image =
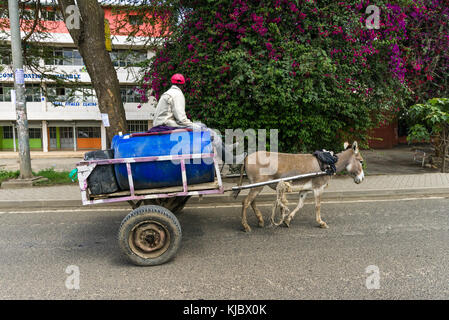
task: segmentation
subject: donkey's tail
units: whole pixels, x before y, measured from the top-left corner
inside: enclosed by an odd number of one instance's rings
[[[239,181],[238,186],[241,186],[242,184],[243,178],[243,174],[245,170],[245,164],[247,156],[248,155],[246,155],[243,160],[243,163],[241,164],[240,171],[240,177]],[[241,189],[233,191],[232,197],[233,196],[235,200],[239,194],[241,190]]]

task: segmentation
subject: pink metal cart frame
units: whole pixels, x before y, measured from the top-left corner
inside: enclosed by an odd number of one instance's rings
[[[77,164],[79,185],[81,190],[82,204],[86,205],[104,203],[109,203],[127,201],[138,201],[147,199],[164,198],[183,196],[188,196],[212,194],[224,194],[224,189],[216,157],[215,156],[216,151],[214,147],[214,153],[205,153],[178,155],[155,156],[97,160],[88,160],[82,161]],[[173,161],[177,159],[180,163],[180,167],[182,178],[182,185],[183,191],[179,192],[161,193],[154,193],[142,195],[136,195],[134,187],[134,183],[130,166],[134,163],[160,161]],[[114,192],[110,198],[93,200],[89,200],[87,179],[97,165],[113,165],[115,164],[126,164],[130,190],[130,195],[114,197]],[[215,173],[218,185],[217,188],[204,190],[193,191],[189,191],[189,187],[187,179],[185,161],[188,159],[199,159],[212,158],[214,163]]]

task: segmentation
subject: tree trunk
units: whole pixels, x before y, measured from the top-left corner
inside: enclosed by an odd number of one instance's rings
[[[124,108],[120,93],[120,88],[117,74],[105,45],[104,18],[104,12],[98,1],[94,0],[77,0],[80,17],[79,28],[71,28],[67,26],[70,34],[82,57],[97,97],[100,111],[102,113],[107,113],[109,118],[110,126],[106,128],[107,138],[107,145],[110,146],[113,136],[120,132],[127,133],[127,128],[126,117]],[[76,5],[73,0],[58,0],[60,8],[66,22],[72,21],[74,15],[66,12],[67,8],[72,5]]]

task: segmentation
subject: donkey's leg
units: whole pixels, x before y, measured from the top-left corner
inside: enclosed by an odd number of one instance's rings
[[[322,188],[314,189],[315,202],[316,220],[320,227],[323,228],[328,228],[328,226],[321,218],[320,212],[321,204],[321,196],[324,190],[323,186]]]
[[[284,194],[282,198],[281,205],[282,221],[284,221],[289,214],[290,213],[290,209],[288,207],[289,203],[286,197],[286,194]]]
[[[276,212],[278,205],[279,200],[277,199],[276,199],[273,204],[272,207],[272,213],[270,218],[270,222],[271,222],[270,226],[275,226],[276,224],[274,219],[275,219]]]
[[[252,208],[258,220],[258,226],[262,228],[264,227],[264,221],[263,216],[261,212],[257,207],[256,204],[256,200],[254,199],[251,203]]]
[[[263,188],[264,187],[258,187],[260,188],[255,188],[251,189],[249,193],[243,201],[242,204],[242,223],[245,232],[250,232],[251,230],[247,222],[247,209]]]
[[[294,210],[289,214],[287,218],[284,222],[284,223],[288,228],[291,221],[294,217],[297,212],[303,207],[305,199],[307,195],[307,191],[300,191],[299,194],[299,200],[298,204]]]

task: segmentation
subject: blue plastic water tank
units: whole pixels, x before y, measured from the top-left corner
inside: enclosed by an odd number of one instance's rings
[[[124,158],[199,153],[213,153],[213,148],[211,142],[209,131],[194,132],[188,131],[182,131],[169,134],[162,134],[135,136],[131,135],[115,136],[112,141],[112,148],[114,151],[114,158]],[[131,163],[131,170],[135,189],[144,189],[177,186],[182,185],[181,167],[179,161],[160,161],[137,163]],[[215,171],[212,159],[193,160],[186,160],[186,174],[188,184],[193,184],[211,182],[214,180]],[[122,190],[129,190],[129,185],[126,164],[115,164],[115,173],[118,184]]]

